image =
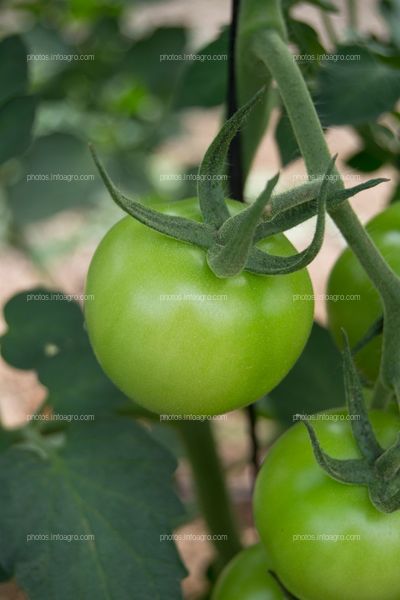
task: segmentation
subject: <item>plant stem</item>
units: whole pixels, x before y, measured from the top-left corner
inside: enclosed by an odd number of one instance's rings
[[[358,11],[357,0],[347,0],[348,23],[348,25],[349,29],[353,31],[357,29],[358,21]]]
[[[181,421],[178,426],[185,445],[192,469],[199,503],[206,520],[211,535],[215,536],[213,542],[219,554],[222,565],[226,564],[242,548],[234,517],[224,478],[224,474],[219,459],[211,426],[208,421]],[[224,539],[219,539],[222,535],[227,537]]]
[[[302,75],[287,46],[278,33],[271,29],[258,38],[256,52],[262,57],[277,83],[311,180],[323,176],[330,159],[330,154],[317,113]],[[387,286],[387,280],[398,280],[395,275],[378,251],[347,201],[344,201],[331,215],[377,288],[385,295]],[[343,189],[343,183],[338,172],[335,167],[334,173],[337,187]]]
[[[257,56],[264,61],[268,69],[277,83],[297,140],[307,167],[310,179],[322,176],[330,159],[330,154],[315,107],[300,70],[286,44],[278,32],[270,27],[260,34],[255,43],[254,50]],[[379,293],[384,307],[385,324],[390,323],[384,328],[383,355],[381,370],[381,377],[386,387],[396,386],[399,391],[400,371],[400,361],[392,358],[400,356],[400,337],[399,333],[400,309],[400,280],[395,274],[379,252],[348,202],[344,201],[340,206],[330,212],[333,219]],[[335,168],[336,181],[334,185],[343,190],[343,181]]]
[[[250,461],[252,466],[252,487],[254,487],[256,478],[259,468],[259,447],[256,429],[256,422],[257,422],[255,406],[250,404],[247,408],[247,413],[251,451]]]
[[[231,20],[229,37],[228,66],[228,84],[227,107],[227,118],[229,119],[238,110],[236,79],[236,68],[235,61],[239,11],[240,7],[240,0],[232,0],[231,15]],[[243,169],[241,157],[242,153],[240,132],[238,132],[233,139],[229,148],[228,161],[228,169],[230,198],[243,202],[244,200],[244,186]]]
[[[393,392],[389,390],[383,386],[381,381],[378,379],[374,389],[372,398],[370,406],[371,409],[385,409],[387,406],[393,395]]]
[[[237,97],[238,95],[236,74],[237,70],[236,60],[237,52],[236,44],[239,24],[239,18],[241,6],[241,0],[232,0],[231,17],[230,42],[229,47],[229,77],[227,105],[228,118],[232,116],[238,109]],[[240,130],[236,135],[231,144],[229,152],[229,186],[230,198],[244,202],[244,171],[243,166]],[[251,462],[253,466],[253,485],[258,469],[258,456],[259,450],[256,432],[256,423],[254,407],[248,406],[246,410],[250,439],[251,449]]]
[[[328,38],[333,47],[336,47],[338,43],[338,39],[330,14],[328,14],[325,10],[321,10],[321,16],[324,27]]]

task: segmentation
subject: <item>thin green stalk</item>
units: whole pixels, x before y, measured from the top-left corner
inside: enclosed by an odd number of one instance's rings
[[[262,57],[277,83],[308,171],[310,178],[321,177],[325,172],[331,157],[316,110],[303,77],[286,44],[277,32],[271,29],[265,32],[258,39],[256,43],[256,52]],[[384,295],[389,294],[388,281],[398,283],[397,277],[380,254],[354,212],[348,202],[344,202],[331,215],[377,288]],[[343,189],[343,183],[339,173],[335,168],[334,173],[336,187]]]
[[[358,11],[357,0],[347,0],[348,25],[349,29],[354,31],[357,29],[358,23]]]
[[[324,27],[328,38],[333,47],[336,47],[338,43],[338,39],[331,17],[329,13],[328,13],[324,10],[321,11],[321,16]]]
[[[382,385],[382,382],[378,379],[374,389],[370,406],[371,409],[385,409],[389,403],[393,395],[393,392]]]
[[[257,56],[264,61],[277,84],[305,162],[310,178],[322,176],[330,159],[330,154],[315,107],[300,70],[280,33],[271,27],[258,36],[253,49]],[[381,255],[349,204],[346,200],[330,214],[379,293],[383,302],[385,322],[390,324],[384,331],[383,354],[381,377],[387,387],[395,387],[399,391],[400,371],[400,361],[394,361],[392,356],[400,356],[400,336],[395,333],[400,331],[400,281]],[[338,172],[335,170],[336,180],[334,185],[343,190],[343,183]]]
[[[182,421],[177,425],[185,445],[188,458],[190,462],[196,487],[198,500],[209,529],[210,535],[214,536],[213,542],[220,556],[221,566],[225,565],[234,556],[241,550],[241,544],[225,482],[223,470],[219,459],[211,426],[208,421]]]

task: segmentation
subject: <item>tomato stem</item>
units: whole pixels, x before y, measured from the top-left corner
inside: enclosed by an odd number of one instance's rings
[[[300,70],[284,39],[280,30],[274,26],[274,19],[268,26],[258,34],[254,42],[254,54],[264,62],[269,72],[276,81],[290,120],[310,178],[321,176],[325,171],[330,155],[320,122],[310,94]],[[400,356],[400,280],[381,255],[348,202],[344,201],[329,213],[371,280],[380,295],[384,308],[385,324],[383,338],[383,355],[380,376],[385,387],[399,390],[400,380],[400,361],[393,358]],[[340,176],[335,168],[336,181],[334,186],[341,191],[344,186]],[[280,1],[270,0],[266,3],[276,9],[280,9]]]
[[[240,0],[232,0],[231,7],[231,18],[229,34],[228,67],[228,91],[226,103],[227,103],[227,118],[230,118],[238,111],[236,75],[236,45],[240,4]],[[229,148],[228,155],[229,198],[239,201],[244,202],[244,183],[242,157],[241,133],[239,130],[234,137]]]
[[[321,18],[328,38],[333,47],[337,47],[339,41],[330,15],[326,10],[322,9],[321,10]]]
[[[220,557],[221,567],[228,563],[241,549],[241,543],[224,477],[224,473],[220,462],[212,429],[209,421],[183,421],[176,424],[184,442],[193,473],[199,504],[208,526],[210,533],[213,537],[213,543]]]

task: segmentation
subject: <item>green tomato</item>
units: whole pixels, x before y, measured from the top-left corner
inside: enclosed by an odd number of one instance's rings
[[[382,306],[377,292],[353,253],[350,249],[346,249],[338,259],[330,275],[327,292],[328,296],[327,304],[329,327],[338,345],[342,348],[343,342],[341,328],[346,329],[351,345],[355,345],[365,334],[369,328],[382,313]],[[367,226],[368,232],[385,259],[395,272],[400,276],[400,203],[395,203],[382,213],[371,220]],[[382,337],[378,336],[367,345],[355,358],[357,365],[367,379],[372,382],[377,379],[381,357]],[[359,298],[351,300],[348,296],[356,296]]]
[[[221,574],[213,591],[211,600],[284,600],[285,597],[281,588],[274,578],[268,571],[270,567],[265,550],[261,544],[257,544],[247,548],[234,557]]]
[[[316,461],[305,425],[299,422],[287,431],[275,444],[267,456],[258,476],[254,497],[255,521],[273,568],[286,588],[300,600],[394,600],[400,599],[400,510],[386,515],[380,512],[371,504],[366,487],[342,484],[329,477]],[[346,420],[347,412],[325,413],[312,423],[322,447],[330,456],[340,459],[360,458],[359,452],[352,435],[350,422]],[[400,426],[399,414],[371,411],[370,418],[380,444],[385,448],[396,440]]]
[[[312,287],[306,270],[283,276],[260,276],[245,272],[228,279],[218,279],[207,265],[205,252],[200,248],[173,239],[148,228],[130,217],[125,217],[108,232],[95,252],[87,278],[86,294],[93,298],[85,302],[85,313],[88,333],[99,362],[110,379],[128,396],[149,410],[162,414],[186,414],[209,415],[220,414],[252,403],[277,385],[297,360],[309,336],[313,318],[313,303],[309,298],[296,301],[295,295],[312,295]],[[170,214],[201,220],[197,199],[189,199],[161,209]],[[290,255],[296,251],[284,235],[278,235],[263,242],[260,247],[278,255]],[[244,205],[230,201],[232,212],[240,211]]]

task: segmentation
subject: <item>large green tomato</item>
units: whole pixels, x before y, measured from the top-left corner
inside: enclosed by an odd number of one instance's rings
[[[340,328],[345,328],[352,346],[362,338],[369,328],[382,313],[382,308],[379,296],[353,253],[350,249],[346,249],[338,259],[330,275],[327,292],[328,296],[327,303],[329,326],[338,345],[342,348],[343,340]],[[396,203],[371,220],[367,226],[367,230],[384,257],[396,273],[400,275],[400,203]],[[372,382],[378,377],[382,340],[380,335],[372,341],[355,357],[357,365],[366,377]]]
[[[275,444],[267,456],[258,476],[254,497],[254,508],[256,524],[274,571],[288,590],[301,600],[400,600],[400,510],[387,514],[379,512],[370,502],[367,489],[362,486],[346,485],[331,479],[316,462],[309,437],[304,424],[298,423],[287,431]],[[346,418],[347,412],[337,413],[326,413],[312,422],[322,447],[330,456],[340,459],[360,458],[348,420],[333,420]],[[372,411],[370,418],[378,439],[384,449],[394,442],[400,428],[399,414]]]
[[[95,252],[88,274],[86,293],[85,316],[91,342],[98,359],[107,375],[126,395],[151,411],[163,414],[183,414],[214,415],[242,407],[256,400],[276,386],[291,368],[299,356],[309,335],[313,318],[312,286],[306,270],[283,276],[260,276],[245,272],[229,279],[219,279],[209,269],[204,250],[155,232],[130,217],[125,217],[108,232]],[[171,214],[201,220],[197,199],[174,203],[163,210]],[[274,254],[288,255],[296,251],[282,234],[261,243],[260,247]],[[241,203],[229,202],[234,213],[242,208]],[[309,295],[306,299],[296,300],[296,295]]]
[[[281,588],[274,578],[268,571],[270,567],[265,550],[261,544],[257,544],[244,550],[234,557],[221,574],[213,591],[211,600],[284,600],[284,596]]]

